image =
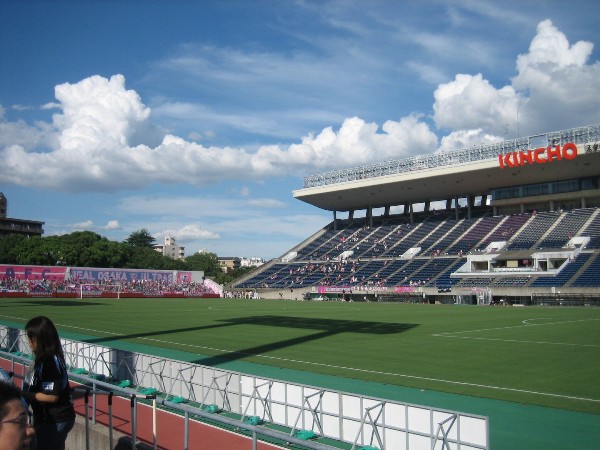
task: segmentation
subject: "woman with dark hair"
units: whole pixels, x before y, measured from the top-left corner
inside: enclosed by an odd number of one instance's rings
[[[64,450],[67,436],[73,427],[75,420],[75,415],[64,355],[58,332],[51,320],[43,315],[32,319],[26,324],[25,329],[34,358],[33,363],[26,376],[23,392],[23,397],[31,406],[34,418],[34,425],[37,437],[37,450]]]

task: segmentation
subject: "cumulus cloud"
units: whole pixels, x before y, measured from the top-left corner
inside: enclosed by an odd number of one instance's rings
[[[177,229],[170,229],[156,234],[154,237],[162,239],[167,236],[176,236],[177,242],[182,243],[190,242],[200,240],[215,240],[220,239],[220,235],[202,228],[199,224],[189,224]]]
[[[500,133],[504,124],[509,123],[514,123],[519,107],[519,96],[512,86],[505,86],[500,89],[496,89],[480,74],[474,75],[458,74],[453,81],[439,86],[434,93],[435,102],[434,107],[434,119],[438,127],[454,129],[473,129],[481,127],[496,133]]]
[[[62,190],[94,190],[107,192],[130,188],[139,188],[153,182],[203,184],[216,183],[228,178],[243,179],[254,179],[349,166],[390,159],[433,150],[437,145],[437,136],[415,115],[384,123],[380,130],[376,123],[368,123],[357,117],[346,119],[338,130],[328,127],[316,135],[307,135],[301,143],[286,147],[275,145],[259,147],[255,152],[243,148],[204,146],[167,133],[159,145],[153,147],[145,144],[131,145],[131,137],[137,135],[139,129],[148,127],[152,111],[144,105],[136,92],[126,89],[124,76],[116,75],[108,79],[98,76],[91,77],[74,84],[65,83],[56,87],[56,97],[60,104],[61,113],[54,114],[51,129],[43,130],[53,137],[44,149],[35,149],[35,142],[26,142],[16,136],[28,136],[26,123],[1,123],[12,131],[5,134],[6,144],[0,151],[0,174],[8,182]]]
[[[396,121],[386,121],[383,125],[380,132],[377,123],[368,123],[357,117],[349,118],[344,121],[339,131],[335,132],[332,127],[328,127],[316,136],[310,135],[304,138],[301,144],[291,145],[289,149],[289,158],[293,164],[309,166],[314,169],[323,169],[347,167],[355,165],[401,158],[416,154],[429,152],[437,147],[437,137],[426,123],[420,121],[420,115],[411,115]]]
[[[3,159],[3,150],[12,147],[20,148],[22,152],[26,153],[33,150],[50,145],[56,140],[51,125],[43,122],[38,122],[33,125],[31,125],[22,120],[12,121],[5,120],[5,109],[0,104],[0,174],[4,173],[1,166],[4,165],[9,173],[11,167],[7,167],[10,162]]]
[[[39,107],[43,110],[60,109],[61,104],[54,102],[49,102],[44,104]]]
[[[481,74],[457,74],[453,80],[439,85],[434,94],[432,123],[446,134],[440,140],[424,115],[413,114],[379,124],[356,117],[346,118],[337,129],[331,126],[305,136],[291,145],[265,145],[254,148],[212,146],[198,143],[214,136],[212,131],[192,132],[185,139],[163,131],[153,123],[153,117],[163,114],[208,118],[201,126],[211,129],[210,116],[212,112],[202,105],[164,103],[156,112],[145,106],[137,92],[126,88],[124,75],[115,75],[109,78],[93,76],[74,84],[65,83],[55,87],[56,102],[44,107],[57,109],[50,123],[29,124],[23,121],[8,121],[4,109],[0,110],[0,177],[3,182],[64,191],[94,191],[113,192],[125,189],[136,189],[156,183],[204,185],[228,180],[262,180],[269,177],[294,176],[396,159],[485,142],[596,122],[600,97],[600,63],[588,64],[592,43],[582,41],[570,45],[565,35],[548,20],[539,24],[528,51],[517,58],[515,77],[506,86],[496,87]],[[276,121],[233,115],[230,121],[238,126],[266,128],[276,126]]]
[[[107,223],[103,228],[103,229],[108,230],[121,230],[122,228],[119,223],[118,220],[111,220],[107,222]]]
[[[458,135],[450,135],[442,139],[442,146],[448,146],[451,141],[474,135],[474,130],[496,136],[491,138],[482,136],[483,142],[506,136],[508,130],[509,138],[596,123],[599,111],[600,91],[600,63],[587,64],[593,48],[593,43],[582,41],[570,45],[565,35],[554,26],[549,19],[539,23],[527,53],[518,56],[516,63],[517,74],[510,83],[497,89],[481,75],[457,74],[453,81],[439,85],[434,94],[435,101],[433,118],[437,127],[456,131],[467,130]]]
[[[479,145],[483,145],[495,143],[501,141],[501,138],[484,132],[481,128],[476,129],[455,131],[442,138],[438,152],[451,151],[467,148]]]
[[[530,45],[528,53],[519,55],[517,59],[517,75],[511,80],[516,89],[529,93],[529,100],[523,115],[523,122],[526,127],[528,122],[532,124],[528,128],[550,130],[597,123],[599,114],[600,94],[600,62],[588,63],[594,44],[584,41],[579,41],[571,45],[564,33],[557,29],[549,19],[538,24],[537,33]]]

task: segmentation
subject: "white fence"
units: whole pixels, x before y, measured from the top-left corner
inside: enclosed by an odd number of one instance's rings
[[[291,437],[302,433],[316,440],[322,437],[352,444],[352,448],[376,448],[382,450],[459,449],[464,450],[489,449],[488,417],[399,402],[261,377],[185,362],[70,340],[62,339],[67,363],[74,375],[79,374],[139,390],[152,388],[159,392],[169,404],[182,400],[198,404],[199,408],[234,413],[243,421],[249,418],[286,427]],[[22,331],[0,326],[0,347],[9,353],[31,354],[26,337]]]

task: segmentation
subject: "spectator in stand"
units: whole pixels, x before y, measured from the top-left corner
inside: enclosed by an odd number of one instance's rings
[[[37,437],[37,450],[64,450],[67,436],[75,424],[75,415],[64,355],[58,333],[53,323],[48,317],[41,316],[30,319],[25,328],[34,357],[34,361],[28,372],[24,382],[23,397],[32,407],[34,418],[34,424]]]
[[[29,449],[35,433],[34,429],[31,424],[29,414],[21,398],[21,394],[20,390],[10,383],[4,381],[0,381],[0,450],[6,450]]]

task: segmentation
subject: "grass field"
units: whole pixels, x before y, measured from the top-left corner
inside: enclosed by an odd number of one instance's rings
[[[54,321],[62,334],[77,333],[109,347],[111,342],[126,341],[196,354],[199,364],[218,364],[235,360],[375,382],[600,414],[600,309],[590,308],[493,307],[287,301],[215,299],[1,299],[0,304],[0,322],[24,324],[32,316],[47,315]]]

